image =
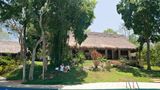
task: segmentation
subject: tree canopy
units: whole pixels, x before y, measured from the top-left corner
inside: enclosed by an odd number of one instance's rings
[[[160,37],[160,5],[160,1],[158,0],[121,0],[121,2],[117,5],[117,9],[118,13],[122,15],[122,19],[124,20],[125,25],[129,30],[132,29],[133,29],[134,33],[144,38],[144,39],[147,44],[148,51],[147,54],[147,58],[148,70],[150,70],[151,69],[150,64],[150,44],[149,46],[150,41],[154,42],[159,41]]]
[[[31,52],[32,56],[32,64],[30,69],[32,74],[30,76],[31,79],[33,79],[32,75],[33,75],[34,66],[35,52],[39,52],[43,59],[43,60],[45,64],[46,58],[46,57],[50,56],[51,58],[50,62],[51,66],[56,66],[56,67],[63,63],[66,58],[68,54],[68,40],[69,32],[73,33],[77,42],[77,43],[81,44],[82,42],[87,36],[84,32],[88,27],[91,23],[93,21],[94,15],[93,11],[96,3],[96,0],[0,0],[0,22],[9,24],[9,27],[18,32],[21,46],[21,51],[24,60],[27,51]],[[25,72],[25,68],[24,67],[23,72],[24,74]],[[43,75],[44,73],[44,68],[43,70]],[[25,63],[24,66],[25,67]]]

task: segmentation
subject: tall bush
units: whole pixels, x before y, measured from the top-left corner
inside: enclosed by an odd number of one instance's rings
[[[93,60],[97,60],[98,58],[102,58],[102,54],[98,52],[96,51],[98,50],[93,50],[91,53],[91,57]]]

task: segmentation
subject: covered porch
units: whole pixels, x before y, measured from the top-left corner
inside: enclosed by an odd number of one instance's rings
[[[103,54],[101,55],[108,59],[115,59],[113,60],[117,59],[116,60],[123,58],[125,58],[129,60],[132,60],[136,58],[136,53],[135,55],[136,50],[128,49],[102,49],[96,48],[98,49],[92,48],[83,48],[79,49],[79,50],[83,51],[87,59],[91,59],[91,53],[94,49],[95,50],[101,54]],[[72,49],[72,53],[76,52],[74,51],[76,50]]]
[[[134,54],[134,55],[133,57],[133,53],[135,53],[135,51],[136,50],[124,49],[105,49],[105,57],[108,59],[116,59],[125,58],[129,60],[131,60],[137,56]]]

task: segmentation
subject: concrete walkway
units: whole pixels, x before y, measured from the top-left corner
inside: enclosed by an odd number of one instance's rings
[[[48,90],[53,89],[57,89],[62,88],[62,85],[34,85],[20,84],[23,82],[20,80],[16,80],[10,81],[6,80],[6,78],[0,76],[0,87],[7,87],[11,88],[9,87],[14,88],[29,88],[29,90],[31,90],[31,88],[40,89],[50,89]],[[5,90],[7,90],[6,88]],[[1,90],[1,89],[0,88],[0,90]]]
[[[32,88],[39,89],[50,89],[48,90],[53,89],[57,89],[62,88],[62,85],[33,85],[21,84],[21,81],[0,81],[0,87],[6,87],[19,88],[29,88],[31,90],[31,88],[34,89]]]
[[[21,81],[6,81],[5,78],[1,78],[0,81],[0,87],[6,87],[21,88],[32,88],[47,89],[51,89],[49,90],[54,89],[128,89],[126,88],[131,89],[129,88],[134,89],[138,89],[137,84],[134,82],[135,83],[131,82],[126,84],[126,82],[109,82],[93,83],[84,84],[74,85],[31,85],[21,84]],[[160,90],[160,83],[152,83],[142,82],[138,82],[138,85],[140,89],[155,89]]]
[[[0,76],[0,81],[5,81],[7,79],[5,78]]]
[[[126,82],[105,82],[103,83],[91,83],[87,84],[75,85],[67,85],[63,86],[62,90],[63,89],[127,89],[126,84]],[[156,89],[160,90],[160,83],[150,83],[142,82],[138,82],[139,88],[140,89]],[[135,84],[137,83],[130,82],[131,88],[134,89],[138,89],[137,85]],[[128,89],[129,89],[129,85],[127,84],[128,85]]]

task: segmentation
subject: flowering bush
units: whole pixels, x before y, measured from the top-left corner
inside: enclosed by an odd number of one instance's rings
[[[98,58],[102,58],[102,54],[101,54],[95,50],[94,49],[91,53],[91,57],[93,60],[97,60]]]

